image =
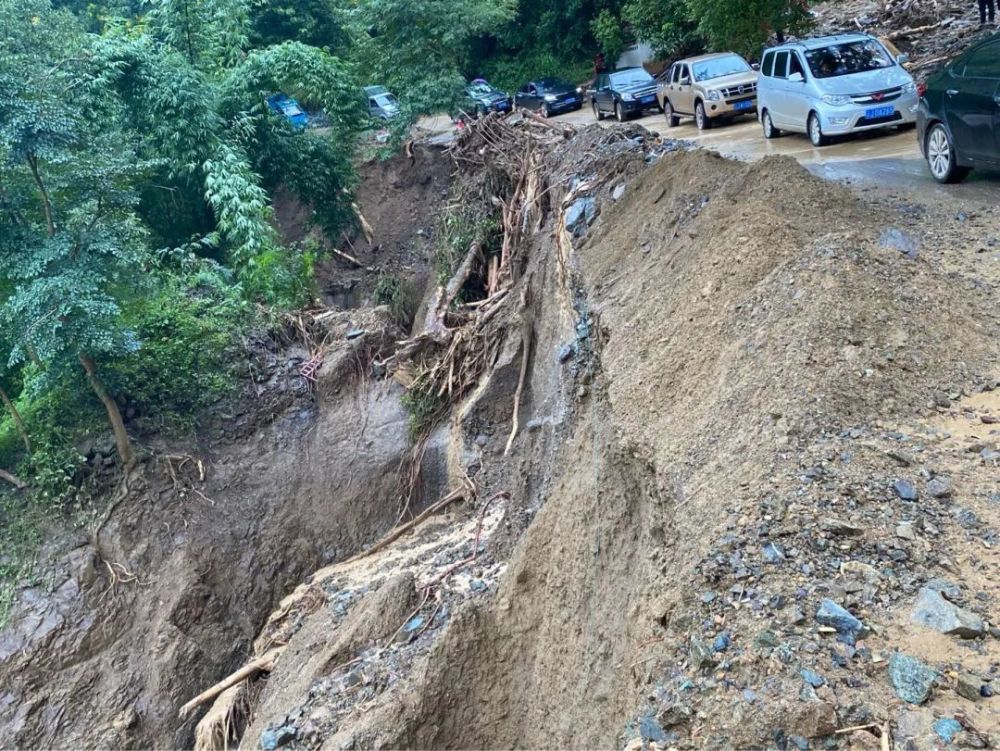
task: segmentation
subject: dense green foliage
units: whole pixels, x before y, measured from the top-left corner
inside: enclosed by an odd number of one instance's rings
[[[368,121],[361,85],[382,84],[398,94],[404,114],[391,127],[400,139],[416,115],[454,111],[467,78],[483,75],[509,90],[532,78],[554,74],[578,81],[589,78],[597,52],[610,64],[635,39],[651,43],[664,58],[709,47],[754,54],[771,36],[801,32],[809,24],[805,0],[1,0],[0,5],[0,469],[29,483],[29,492],[9,496],[10,480],[0,480],[0,550],[28,550],[37,538],[34,522],[81,484],[83,447],[112,434],[122,465],[134,462],[133,437],[145,431],[188,430],[212,405],[235,392],[242,367],[244,333],[273,311],[307,304],[315,294],[314,265],[323,249],[286,247],[275,225],[271,198],[278,189],[310,207],[314,223],[332,240],[353,220],[354,166]],[[498,230],[494,221],[457,216],[444,218],[436,271],[444,279],[477,237],[490,253]],[[276,92],[293,96],[323,127],[298,130],[266,103]],[[389,276],[380,279],[375,294],[403,320],[408,314],[410,291]],[[430,394],[410,396],[416,426],[422,426],[441,407]],[[0,584],[24,567],[0,556]]]

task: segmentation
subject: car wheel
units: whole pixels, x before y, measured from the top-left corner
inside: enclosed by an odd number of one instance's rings
[[[766,110],[764,110],[761,116],[761,120],[764,138],[770,140],[778,137],[781,135],[781,131],[774,126],[773,123],[770,112]]]
[[[807,127],[810,140],[813,146],[818,148],[824,146],[828,143],[828,138],[823,134],[820,120],[817,114],[814,112],[809,115]]]
[[[620,122],[625,122],[626,116],[620,102],[615,102],[615,115],[616,119]]]
[[[594,115],[597,121],[601,121],[605,118],[599,107],[599,106],[595,99],[592,103],[592,107]]]
[[[931,129],[927,137],[925,152],[927,161],[932,175],[939,183],[952,184],[960,182],[966,178],[971,169],[957,165],[957,158],[953,143],[946,129],[941,123],[937,123]]]
[[[699,130],[707,130],[712,128],[712,121],[705,111],[704,104],[700,101],[696,102],[695,115],[696,124]]]
[[[677,127],[680,122],[680,118],[675,113],[672,104],[669,100],[665,100],[663,106],[664,112],[668,127]]]

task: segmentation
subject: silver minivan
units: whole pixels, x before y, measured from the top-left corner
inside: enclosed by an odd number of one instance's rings
[[[915,123],[919,99],[913,77],[902,67],[907,59],[905,55],[894,57],[878,39],[862,34],[850,34],[793,42],[769,49],[763,54],[758,85],[758,111],[765,138],[773,138],[785,131],[807,133],[813,145],[818,147],[827,143],[830,137],[891,126],[910,127]]]

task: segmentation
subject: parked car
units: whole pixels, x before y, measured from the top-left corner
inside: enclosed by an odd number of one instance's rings
[[[301,108],[296,100],[283,93],[277,93],[270,96],[266,99],[267,104],[270,109],[277,114],[282,115],[287,120],[294,130],[300,131],[305,129],[309,124],[309,117]]]
[[[580,89],[564,79],[549,77],[526,83],[515,93],[515,103],[517,107],[537,111],[544,117],[563,112],[582,109],[583,101],[582,93]]]
[[[642,67],[631,67],[608,73],[601,73],[597,76],[591,96],[591,104],[596,118],[601,121],[606,114],[613,114],[621,123],[633,114],[640,114],[647,109],[659,109],[656,80]]]
[[[774,138],[784,131],[806,133],[815,147],[825,145],[831,136],[848,134],[891,126],[911,126],[915,123],[918,100],[915,81],[902,66],[907,60],[906,56],[893,57],[881,42],[867,35],[853,34],[819,38],[786,44],[768,49],[763,56],[758,84],[758,111],[765,138]]]
[[[670,127],[677,127],[682,116],[693,116],[699,129],[709,129],[718,121],[756,112],[756,95],[758,74],[744,58],[734,53],[718,53],[677,61],[658,82],[657,99]]]
[[[995,36],[963,53],[920,87],[921,97],[917,117],[919,144],[934,178],[943,183],[955,183],[964,179],[972,169],[981,167],[1000,168],[1000,37]]]
[[[367,98],[369,115],[374,118],[388,121],[394,118],[398,115],[400,110],[398,99],[383,86],[366,86],[363,90]]]
[[[513,107],[513,100],[508,93],[498,90],[483,79],[475,79],[465,88],[465,98],[464,109],[470,114],[480,117],[491,111],[502,112],[510,112]]]

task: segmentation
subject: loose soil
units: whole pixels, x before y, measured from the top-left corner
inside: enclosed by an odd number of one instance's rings
[[[0,635],[0,721],[12,746],[192,747],[197,732],[199,748],[395,748],[606,747],[627,748],[879,747],[882,732],[917,749],[935,747],[934,719],[961,717],[961,744],[989,744],[1000,728],[989,698],[975,703],[953,691],[960,671],[993,682],[1000,650],[991,632],[972,640],[922,631],[908,618],[919,587],[936,577],[957,585],[956,600],[992,623],[998,603],[996,543],[1000,509],[995,430],[998,342],[996,207],[985,207],[973,218],[825,183],[784,157],[749,165],[663,143],[634,127],[557,132],[535,127],[546,183],[544,213],[523,228],[522,261],[509,294],[525,302],[498,344],[496,361],[428,438],[425,480],[411,514],[458,488],[463,496],[403,535],[354,560],[400,520],[411,451],[399,385],[370,363],[389,362],[401,336],[382,309],[335,311],[313,324],[327,348],[317,384],[285,398],[278,413],[252,419],[238,436],[206,438],[189,460],[150,466],[131,482],[99,536],[68,554],[50,591],[26,591],[10,628]],[[377,169],[360,203],[377,239],[360,253],[373,262],[379,242],[418,266],[413,216],[426,233],[440,207],[441,166],[407,178],[405,157]],[[929,704],[906,708],[889,684],[886,663],[897,649],[920,658],[941,673]],[[278,648],[275,664],[181,721],[179,706],[252,659]],[[868,627],[852,645],[815,619],[824,598],[846,607]],[[594,200],[590,223],[564,225],[582,198]],[[516,393],[521,428],[506,451]],[[905,501],[893,488],[900,479],[912,484],[917,498]],[[439,156],[457,182],[477,179]],[[932,493],[930,481],[950,479],[946,494]]]

